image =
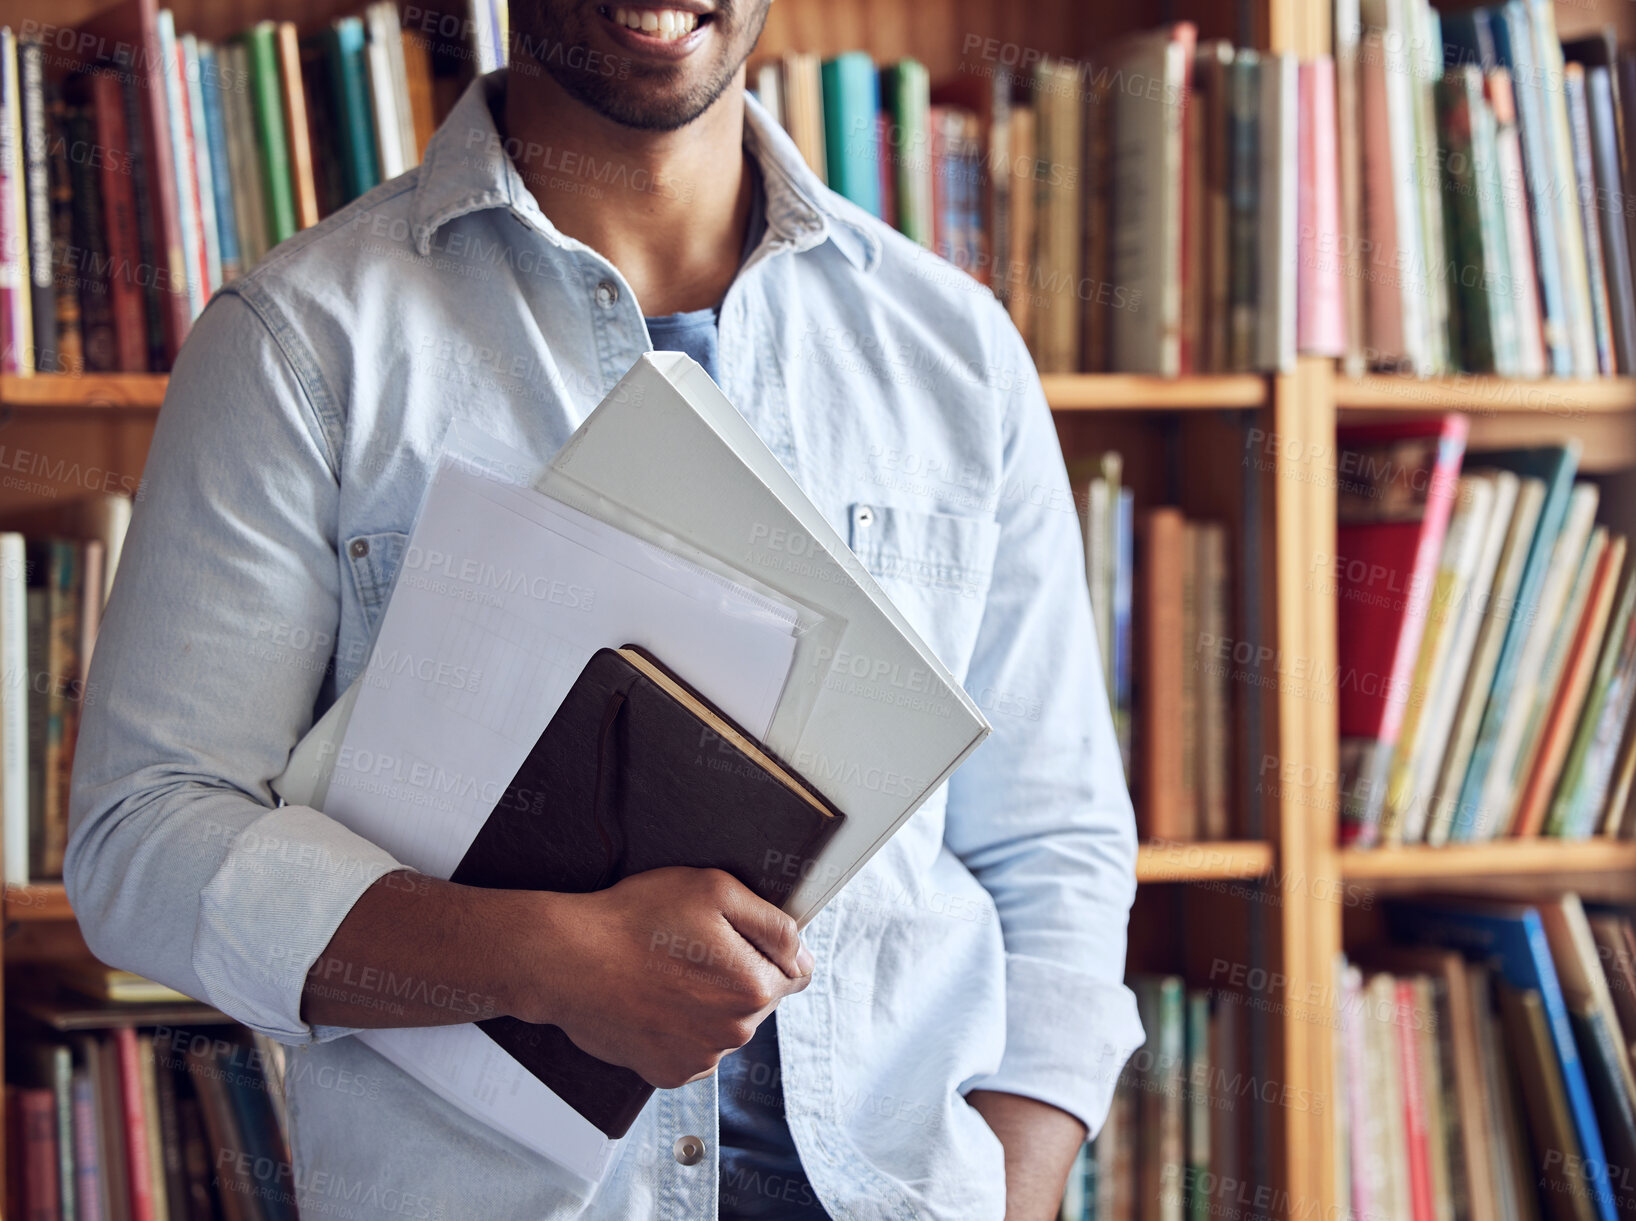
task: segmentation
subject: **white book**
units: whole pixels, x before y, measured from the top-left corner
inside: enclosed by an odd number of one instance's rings
[[[1412,843],[1425,838],[1441,763],[1449,743],[1455,717],[1502,552],[1516,506],[1520,480],[1513,472],[1481,469],[1461,478],[1483,481],[1491,490],[1488,509],[1475,523],[1481,537],[1478,555],[1463,599],[1458,603],[1447,654],[1429,692],[1423,734],[1411,782],[1422,810],[1410,819],[1420,828]]]
[[[769,62],[760,65],[757,71],[754,90],[759,101],[776,123],[787,128],[784,111],[781,68],[777,62]],[[890,150],[882,150],[882,156],[890,156]]]
[[[1516,598],[1545,496],[1544,481],[1533,477],[1520,479],[1515,509],[1510,518],[1488,598],[1481,604],[1473,652],[1445,753],[1439,768],[1425,841],[1435,846],[1446,842],[1458,807],[1459,796],[1486,706],[1501,648],[1516,610]]]
[[[161,9],[156,16],[172,152],[171,167],[175,182],[190,316],[196,317],[205,304],[205,279],[208,270],[199,264],[198,252],[202,237],[199,213],[194,197],[196,186],[190,161],[185,155],[191,137],[173,13],[168,9]]]
[[[1472,839],[1485,840],[1503,832],[1509,822],[1518,793],[1511,765],[1522,751],[1530,719],[1529,713],[1544,678],[1544,665],[1580,568],[1593,526],[1599,495],[1597,485],[1579,482],[1573,489],[1562,529],[1558,535],[1519,658],[1509,701],[1516,713],[1503,719],[1493,753],[1495,764],[1487,770],[1476,815],[1478,828]]]
[[[1513,109],[1506,111],[1505,121],[1496,123],[1495,140],[1500,198],[1505,224],[1505,238],[1511,275],[1507,300],[1513,311],[1519,343],[1515,355],[1517,376],[1530,379],[1544,377],[1547,371],[1540,306],[1534,279],[1536,266],[1532,246],[1532,229],[1528,209],[1526,180],[1523,169],[1520,138]]]
[[[1434,87],[1443,74],[1443,47],[1433,31],[1430,7],[1426,0],[1406,0],[1403,9],[1409,41],[1406,50],[1410,74],[1408,82],[1411,100],[1410,164],[1419,219],[1420,262],[1414,265],[1426,314],[1424,373],[1439,373],[1450,367],[1448,329],[1450,306],[1445,253],[1442,172],[1435,150],[1439,149]]]
[[[28,718],[29,672],[27,652],[26,565],[24,538],[19,532],[0,533],[0,845],[4,859],[3,881],[8,885],[29,884],[29,781]]]
[[[387,181],[404,172],[406,168],[398,132],[397,106],[387,48],[378,31],[370,26],[367,34],[365,48],[378,161],[381,181]]]
[[[1364,260],[1358,243],[1363,234],[1363,193],[1362,104],[1359,94],[1359,42],[1361,31],[1358,0],[1336,0],[1333,16],[1338,152],[1338,176],[1343,244],[1340,251],[1345,299],[1346,347],[1342,371],[1354,377],[1366,373]]]
[[[1413,675],[1411,697],[1404,715],[1390,769],[1383,821],[1389,836],[1410,844],[1422,841],[1431,795],[1418,787],[1422,756],[1430,749],[1430,705],[1434,693],[1445,683],[1449,655],[1489,530],[1495,493],[1493,484],[1480,475],[1461,476],[1455,506],[1443,542]]]
[[[481,75],[492,71],[500,66],[499,49],[495,44],[491,4],[492,0],[468,0],[468,15],[473,33],[473,49],[477,74]]]
[[[204,103],[197,38],[189,32],[180,38],[184,68],[184,85],[187,91],[199,204],[199,223],[204,245],[207,290],[212,291],[222,283],[221,251],[214,184],[216,169],[212,161]]]
[[[1108,543],[1113,505],[1107,481],[1099,476],[1091,480],[1088,486],[1084,535],[1086,558],[1086,573],[1099,652],[1104,670],[1104,681],[1111,687],[1112,600],[1111,555]]]
[[[1267,371],[1288,371],[1294,368],[1296,352],[1298,161],[1298,62],[1293,53],[1263,55],[1261,60],[1260,195],[1258,354],[1258,367]]]
[[[419,163],[418,145],[416,140],[398,9],[392,0],[378,0],[366,9],[365,19],[371,41],[379,41],[385,49],[392,86],[397,139],[404,169]]]

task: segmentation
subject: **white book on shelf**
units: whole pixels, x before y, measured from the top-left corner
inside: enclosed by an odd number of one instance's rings
[[[1422,744],[1416,755],[1411,785],[1422,807],[1416,841],[1425,839],[1439,772],[1449,741],[1482,623],[1517,500],[1521,480],[1510,471],[1484,470],[1462,476],[1462,484],[1468,479],[1481,480],[1492,489],[1486,514],[1478,519],[1482,542],[1463,599],[1458,603],[1447,654],[1429,691]]]
[[[1544,663],[1560,623],[1591,534],[1599,496],[1597,485],[1579,482],[1573,489],[1563,526],[1555,542],[1539,598],[1533,607],[1509,698],[1514,713],[1503,720],[1478,804],[1475,840],[1486,840],[1503,833],[1509,822],[1518,793],[1511,765],[1522,749],[1530,718],[1527,714],[1542,682]]]
[[[1386,800],[1385,823],[1396,829],[1402,842],[1417,843],[1423,839],[1429,806],[1429,795],[1419,786],[1420,760],[1432,747],[1430,707],[1435,692],[1444,684],[1456,632],[1488,534],[1495,492],[1493,484],[1478,474],[1460,478],[1456,502],[1441,551],[1412,680],[1413,686],[1390,769]]]
[[[406,169],[399,133],[396,98],[387,48],[377,29],[373,25],[368,28],[365,46],[373,121],[380,177],[383,182],[401,175]]]
[[[392,0],[378,0],[366,9],[365,22],[371,41],[379,40],[385,50],[392,87],[396,125],[395,135],[404,169],[418,164],[419,158],[409,91],[407,67],[405,59],[398,10]]]
[[[1510,622],[1517,612],[1516,597],[1544,500],[1545,488],[1542,479],[1531,477],[1520,479],[1515,509],[1510,518],[1488,598],[1478,607],[1479,617],[1473,651],[1433,793],[1433,805],[1425,840],[1435,846],[1447,842],[1467,769],[1488,700],[1496,665]]]
[[[30,880],[29,860],[28,697],[30,684],[27,651],[26,566],[24,538],[19,532],[0,533],[0,774],[0,846],[4,859],[3,881],[8,885],[27,885]]]

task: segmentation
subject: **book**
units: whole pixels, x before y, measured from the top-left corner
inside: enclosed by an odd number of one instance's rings
[[[1263,55],[1261,62],[1261,134],[1259,147],[1261,178],[1258,206],[1260,219],[1259,250],[1262,263],[1258,278],[1259,297],[1257,325],[1258,367],[1271,372],[1293,370],[1296,352],[1298,155],[1298,65],[1293,53]]]
[[[94,1089],[89,1071],[83,1067],[73,1069],[71,1085],[72,1101],[73,1162],[75,1179],[76,1215],[80,1221],[101,1221],[105,1217],[101,1154]]]
[[[325,47],[333,94],[339,114],[339,145],[347,199],[355,198],[369,190],[380,180],[371,101],[368,88],[364,25],[359,17],[343,17],[331,23],[325,33]]]
[[[17,49],[19,82],[22,181],[25,195],[25,222],[28,238],[28,264],[30,275],[30,322],[35,371],[44,373],[61,369],[57,336],[55,275],[52,254],[50,155],[47,89],[44,68],[44,50],[38,39],[20,38]]]
[[[15,1124],[20,1135],[19,1141],[22,1215],[28,1221],[58,1221],[61,1216],[56,1141],[55,1101],[52,1090],[47,1088],[20,1088],[8,1086],[6,1091],[10,1102],[10,1122]]]
[[[205,143],[211,167],[210,179],[221,280],[225,284],[237,279],[244,271],[238,236],[237,203],[234,195],[235,187],[228,147],[228,133],[223,95],[222,74],[223,59],[215,46],[203,41],[197,43],[200,108],[205,122]]]
[[[854,51],[823,61],[821,72],[828,184],[854,203],[877,216],[881,213],[877,116],[879,109],[879,83],[874,63],[866,52]]]
[[[135,1029],[122,1025],[113,1029],[110,1035],[112,1049],[117,1062],[118,1101],[123,1113],[124,1157],[132,1221],[158,1221],[151,1169],[148,1129],[153,1119],[148,1110],[143,1089],[142,1053]]]
[[[1512,608],[1505,624],[1479,724],[1460,786],[1450,836],[1458,841],[1476,837],[1487,778],[1504,725],[1509,724],[1512,696],[1527,639],[1539,618],[1539,605],[1546,574],[1566,514],[1579,452],[1577,439],[1561,445],[1515,450],[1474,453],[1470,460],[1477,465],[1497,467],[1540,480],[1545,488],[1536,526],[1530,534]]]
[[[173,989],[133,973],[106,966],[98,962],[70,962],[57,965],[52,974],[79,993],[116,1004],[147,1004],[186,1001],[190,999]]]
[[[35,350],[32,326],[32,280],[30,272],[25,154],[22,123],[22,96],[17,35],[8,26],[0,28],[0,371],[28,375],[35,371]]]
[[[1033,317],[1032,350],[1040,372],[1071,372],[1078,369],[1082,319],[1077,268],[1083,241],[1083,211],[1078,188],[1083,170],[1083,125],[1075,68],[1047,59],[1034,67],[1037,158],[1035,186],[1035,263],[1039,292]],[[1118,281],[1118,243],[1115,239],[1113,277]],[[1119,346],[1118,325],[1115,321],[1114,346]],[[1117,210],[1112,223],[1119,225]],[[1118,156],[1115,136],[1115,164]]]
[[[209,142],[208,123],[205,109],[198,41],[192,33],[184,33],[177,39],[185,98],[188,146],[191,158],[190,185],[193,191],[198,223],[198,241],[202,252],[203,290],[206,301],[223,282],[220,232],[216,210],[215,174]]]
[[[1510,366],[1517,377],[1536,378],[1546,375],[1547,359],[1525,173],[1510,74],[1502,67],[1486,69],[1483,88],[1494,122],[1495,163],[1490,185],[1501,205],[1508,276],[1504,289],[1513,313],[1518,347]]]
[[[199,209],[198,181],[192,169],[197,155],[193,145],[181,49],[172,10],[160,9],[157,16],[160,87],[164,98],[163,120],[168,134],[168,161],[178,221],[176,239],[180,247],[182,278],[180,284],[187,297],[187,318],[190,322],[202,309],[209,292]]]
[[[285,134],[289,147],[289,168],[294,209],[294,222],[297,230],[317,224],[319,217],[313,171],[313,161],[300,64],[300,52],[296,26],[293,21],[280,21],[276,27],[278,78],[284,115]]]
[[[788,899],[799,873],[765,867],[770,854],[807,863],[838,829],[843,817],[829,802],[649,655],[631,645],[619,650],[600,650],[591,658],[449,879],[459,884],[579,892],[601,889],[635,872],[676,865],[724,869],[765,900],[780,906]],[[612,1139],[623,1136],[654,1088],[629,1069],[609,1065],[578,1049],[560,1029],[504,1016],[479,1020],[476,1025],[561,1098]],[[544,795],[587,814],[575,827],[542,823],[536,813]],[[611,756],[623,764],[618,786],[603,783]],[[660,822],[643,812],[665,810]]]
[[[1632,250],[1627,226],[1623,152],[1619,129],[1620,116],[1614,94],[1613,78],[1608,66],[1589,67],[1585,74],[1589,128],[1594,168],[1594,205],[1604,252],[1602,268],[1606,280],[1614,354],[1613,369],[1624,374],[1636,370],[1636,283],[1632,277]]]
[[[257,141],[266,207],[267,246],[271,247],[293,235],[298,227],[291,150],[287,134],[280,61],[278,26],[274,22],[265,20],[255,24],[244,35]]]
[[[1136,756],[1134,781],[1139,832],[1143,838],[1165,842],[1188,841],[1197,838],[1189,772],[1184,764],[1182,740],[1175,728],[1182,718],[1183,668],[1190,656],[1182,611],[1186,536],[1185,520],[1179,510],[1161,507],[1139,511],[1137,520],[1138,570],[1135,613],[1144,630],[1138,633],[1134,698],[1138,721],[1134,728]]]
[[[1452,512],[1467,430],[1464,417],[1448,415],[1407,423],[1346,426],[1336,432],[1345,477],[1340,481],[1335,571],[1341,668],[1339,709],[1343,841],[1368,848],[1378,842],[1390,768],[1412,685],[1413,671],[1434,586],[1438,557]]]
[[[1297,123],[1298,157],[1295,238],[1296,287],[1293,314],[1297,329],[1295,348],[1303,355],[1342,356],[1347,348],[1346,300],[1343,285],[1343,243],[1340,212],[1339,147],[1337,138],[1335,62],[1327,55],[1299,64]]]
[[[1474,902],[1459,904],[1394,904],[1387,908],[1387,925],[1395,938],[1411,944],[1445,945],[1493,967],[1511,996],[1513,1009],[1519,1012],[1537,1006],[1537,1017],[1529,1017],[1528,1029],[1535,1032],[1528,1045],[1541,1049],[1535,1069],[1548,1080],[1536,1081],[1529,1100],[1530,1119],[1548,1120],[1556,1137],[1570,1136],[1580,1158],[1560,1171],[1578,1181],[1565,1193],[1585,1202],[1602,1221],[1613,1221],[1614,1209],[1605,1155],[1583,1068],[1540,911],[1525,904]],[[1561,1106],[1552,1098],[1553,1082],[1560,1082]],[[1567,1150],[1568,1143],[1546,1146]],[[1568,1127],[1561,1123],[1565,1111]]]
[[[1616,373],[1616,364],[1595,173],[1592,159],[1590,122],[1583,65],[1571,62],[1565,66],[1562,90],[1569,126],[1576,198],[1579,206],[1585,253],[1590,312],[1598,372],[1606,377]]]

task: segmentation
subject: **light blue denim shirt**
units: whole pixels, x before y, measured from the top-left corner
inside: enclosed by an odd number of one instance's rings
[[[299,1015],[303,977],[359,895],[395,861],[311,807],[275,807],[270,784],[311,722],[360,671],[448,425],[458,417],[545,462],[649,345],[641,306],[613,264],[552,226],[498,139],[490,107],[505,88],[503,71],[473,84],[429,146],[424,163],[287,242],[210,302],[176,362],[91,672],[74,773],[66,886],[87,939],[100,958],[174,986],[291,1046],[287,1083],[296,1178],[257,1186],[299,1196],[304,1216],[358,1218],[713,1218],[718,1197],[716,1079],[656,1094],[628,1135],[610,1178],[588,1203],[553,1166],[452,1108],[340,1029],[308,1027]],[[1040,1098],[1099,1128],[1120,1067],[1143,1036],[1123,973],[1136,841],[1093,639],[1080,530],[1051,418],[1024,344],[985,288],[823,187],[781,129],[751,100],[744,141],[765,179],[767,231],[721,303],[721,385],[994,722],[994,734],[807,929],[817,975],[777,1011],[788,1122],[817,1195],[836,1218],[1001,1218],[1004,1208],[1003,1149],[964,1095],[977,1087]],[[546,151],[531,161],[586,192],[675,188]]]

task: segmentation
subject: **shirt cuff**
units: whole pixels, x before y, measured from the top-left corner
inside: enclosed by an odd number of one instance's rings
[[[306,975],[359,897],[382,875],[405,867],[389,853],[310,807],[289,806],[272,809],[239,832],[221,865],[201,894],[199,920],[193,948],[193,964],[207,1001],[260,1033],[287,1043],[323,1042],[356,1032],[354,1028],[307,1025],[299,1016]]]
[[[1121,983],[1111,983],[1080,970],[1037,957],[1007,953],[1007,1033],[1005,1051],[997,1072],[970,1082],[964,1087],[1020,1095],[1053,1105],[1080,1120],[1093,1138],[1106,1119],[1122,1067],[1145,1039],[1133,993]]]

